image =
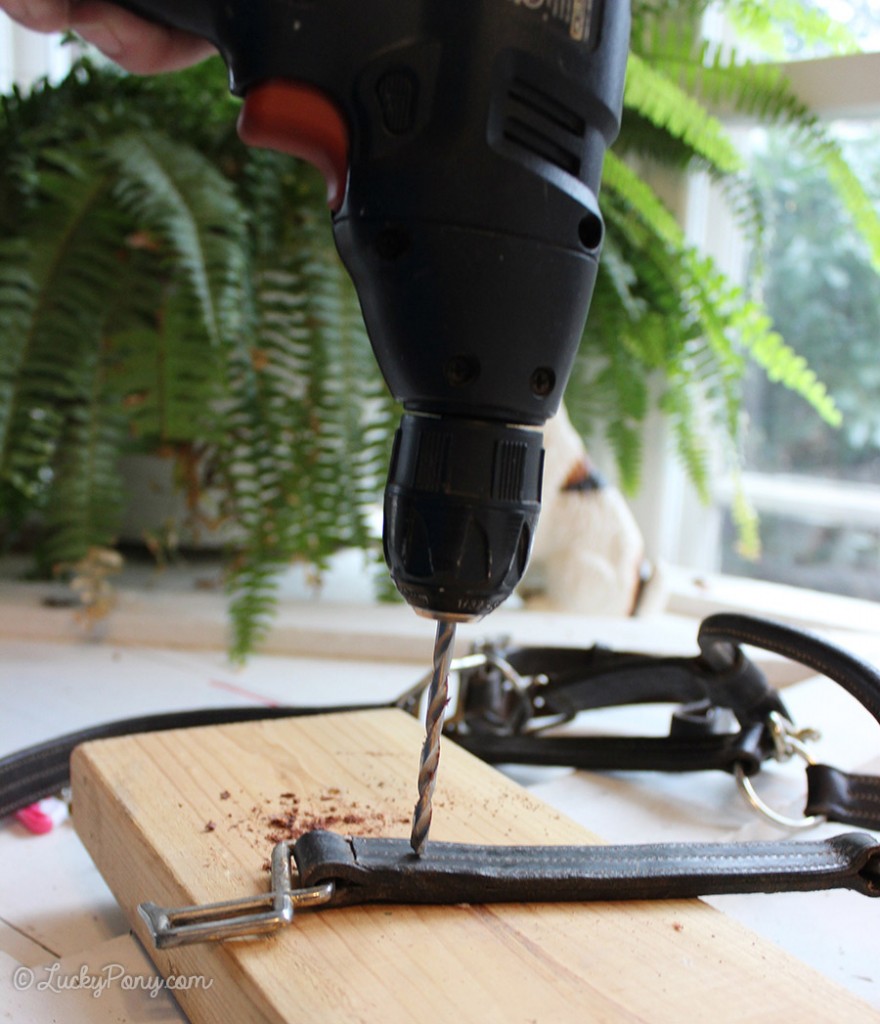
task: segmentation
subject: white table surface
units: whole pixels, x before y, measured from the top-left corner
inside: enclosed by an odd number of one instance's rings
[[[153,711],[277,701],[298,705],[388,700],[424,673],[425,662],[337,660],[331,657],[255,656],[242,670],[230,666],[222,652],[81,642],[74,639],[57,643],[0,638],[0,754],[97,722]],[[46,836],[31,836],[20,824],[6,819],[0,831],[0,1018],[28,1024],[56,1020],[66,1022],[122,1021],[155,1023],[184,1020],[168,992],[156,991],[157,975],[67,819]],[[608,841],[770,839],[781,834],[746,807],[729,776],[705,773],[676,776],[616,773],[603,776],[561,769],[517,769],[511,774],[537,795]],[[714,897],[708,901],[880,1009],[880,961],[876,953],[879,903],[849,892]],[[817,758],[847,770],[880,770],[880,734],[874,721],[848,696],[827,680],[810,678],[786,688],[784,699],[798,724],[822,726],[824,736],[815,749]],[[778,808],[795,815],[803,802],[802,766],[791,763],[764,774],[761,792]],[[661,638],[683,634],[681,623],[626,623],[627,645],[646,650],[669,647]],[[602,712],[601,725],[634,732],[662,730],[665,723],[652,708]],[[807,835],[819,837],[848,829],[825,824]],[[345,632],[345,619],[334,611],[335,629]],[[564,642],[572,642],[567,624],[560,625]],[[559,643],[551,628],[542,640]],[[825,1019],[836,1020],[831,1006]]]

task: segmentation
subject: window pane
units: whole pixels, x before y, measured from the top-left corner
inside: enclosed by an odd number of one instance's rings
[[[756,373],[752,379],[746,405],[750,420],[747,467],[760,471],[805,473],[856,481],[880,481],[880,278],[871,266],[867,247],[855,230],[823,171],[792,150],[785,136],[764,135],[763,145],[754,152],[753,165],[763,195],[767,218],[763,257],[752,260],[751,282],[759,275],[762,296],[781,334],[804,356],[830,390],[844,415],[844,425],[838,431],[822,423],[801,401]],[[880,202],[880,122],[835,125],[850,158],[875,199]]]
[[[803,402],[756,371],[750,378],[745,405],[749,421],[745,461],[748,472],[773,476],[773,508],[760,514],[764,556],[759,563],[744,562],[736,553],[734,532],[728,522],[723,535],[722,571],[880,600],[880,395],[880,278],[871,266],[867,247],[857,234],[822,170],[795,152],[785,136],[756,130],[751,137],[752,160],[767,216],[763,250],[751,258],[746,278],[762,297],[780,332],[808,361],[834,397],[845,418],[840,430],[825,425]],[[833,129],[873,199],[880,203],[880,122],[840,122]],[[816,481],[816,505],[821,494],[828,512],[816,514],[805,481]],[[755,499],[759,509],[769,490],[758,486]],[[785,499],[785,480],[792,480],[790,500]],[[847,511],[849,495],[860,507]],[[876,519],[869,511],[877,503]]]
[[[764,514],[761,519],[761,530],[764,552],[759,565],[743,560],[736,552],[735,531],[727,513],[723,528],[724,559],[722,565],[723,572],[880,602],[880,528],[821,525],[786,516]]]

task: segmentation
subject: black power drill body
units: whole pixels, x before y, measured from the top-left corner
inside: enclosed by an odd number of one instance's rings
[[[480,618],[507,598],[525,571],[540,506],[543,451],[540,427],[559,407],[588,312],[603,233],[597,198],[604,152],[618,132],[629,34],[629,0],[117,0],[137,13],[205,37],[217,46],[229,69],[232,92],[245,98],[239,128],[243,140],[308,158],[326,174],[336,245],[357,289],[373,349],[389,388],[406,409],[396,437],[386,491],[384,545],[390,572],[406,601],[422,614],[452,621]]]

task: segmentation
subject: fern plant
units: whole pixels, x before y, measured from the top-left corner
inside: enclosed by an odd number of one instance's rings
[[[633,31],[621,136],[605,163],[601,202],[608,229],[592,311],[567,399],[575,424],[587,435],[602,429],[615,454],[623,487],[632,493],[639,483],[644,423],[660,381],[658,404],[671,425],[681,459],[702,498],[709,500],[711,455],[720,443],[735,475],[739,464],[741,437],[741,391],[748,361],[754,361],[774,380],[797,393],[826,421],[837,426],[841,416],[828,392],[802,357],[778,335],[760,303],[730,282],[708,259],[687,244],[682,229],[639,171],[659,164],[682,172],[702,170],[721,186],[739,225],[757,249],[762,229],[761,209],[742,160],[714,110],[731,110],[790,131],[792,144],[825,170],[852,216],[853,228],[864,236],[880,271],[880,217],[836,144],[819,120],[796,98],[780,70],[704,40],[699,31],[707,0],[638,0],[633,5]],[[856,49],[851,35],[824,12],[798,0],[719,0],[712,6],[724,12],[745,42],[775,54],[785,32],[840,52]],[[741,492],[733,508],[744,550],[754,552],[758,543],[755,517]]]
[[[319,182],[311,170],[273,154],[246,150],[234,135],[236,104],[226,96],[222,72],[214,65],[155,80],[129,78],[83,62],[60,85],[5,97],[0,114],[0,519],[7,539],[35,512],[45,527],[36,555],[44,567],[77,562],[91,548],[114,543],[123,500],[117,462],[124,451],[163,451],[184,466],[194,507],[207,483],[222,494],[222,514],[237,526],[229,576],[235,654],[253,649],[270,619],[278,570],[298,557],[320,567],[340,545],[371,546],[368,518],[387,459],[389,403],[369,348],[352,288],[332,249]]]
[[[341,546],[371,547],[368,518],[385,473],[394,414],[367,343],[354,291],[333,250],[320,180],[308,168],[276,154],[244,149],[234,134],[237,104],[226,96],[224,76],[215,61],[173,76],[141,80],[81,61],[63,82],[4,97],[0,106],[0,532],[8,544],[35,516],[42,527],[36,558],[43,567],[79,563],[90,550],[114,544],[123,498],[117,462],[127,450],[173,454],[193,510],[207,487],[221,494],[221,515],[236,526],[228,573],[234,654],[242,655],[257,646],[275,609],[277,571],[298,558],[320,567]],[[740,159],[707,105],[727,105],[791,127],[798,144],[828,167],[880,263],[880,223],[835,145],[774,71],[706,45],[697,31],[703,0],[636,0],[623,132],[606,162],[602,201],[608,232],[591,317],[566,400],[583,432],[605,427],[629,490],[638,484],[642,428],[660,378],[660,406],[673,425],[681,456],[698,488],[708,491],[708,436],[724,438],[735,462],[740,433],[740,393],[747,360],[755,360],[832,422],[839,414],[803,360],[776,334],[763,311],[687,244],[676,221],[638,172],[650,157],[679,169],[705,169],[721,184],[745,229],[759,235],[762,222]],[[746,31],[766,40],[779,25],[841,42],[830,21],[793,0],[727,0],[723,5]]]

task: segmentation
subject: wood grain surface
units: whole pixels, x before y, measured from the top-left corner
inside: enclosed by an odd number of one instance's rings
[[[268,939],[149,951],[193,1024],[326,1021],[444,1024],[448,1022],[679,1022],[880,1021],[870,1007],[700,901],[426,907],[376,906],[304,912],[285,930]],[[77,831],[141,939],[149,944],[136,906],[145,899],[169,906],[229,899],[267,890],[269,858],[274,841],[318,825],[349,834],[408,836],[422,730],[418,722],[398,711],[372,711],[153,734],[100,741],[78,748],[72,760],[73,816]],[[595,838],[453,744],[444,742],[431,839],[499,843],[584,843]]]

